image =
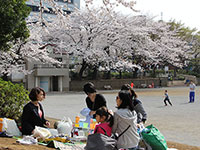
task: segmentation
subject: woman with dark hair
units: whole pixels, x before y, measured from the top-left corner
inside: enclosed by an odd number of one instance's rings
[[[24,106],[22,116],[22,134],[25,135],[30,135],[34,133],[35,126],[46,127],[46,126],[48,127],[50,126],[50,122],[45,119],[44,116],[44,112],[42,106],[40,102],[41,101],[45,99],[45,92],[42,88],[36,87],[31,90],[29,94],[30,102]]]
[[[107,107],[106,106],[106,101],[103,95],[97,93],[97,92],[93,84],[94,83],[88,82],[90,83],[86,83],[84,86],[84,89],[83,89],[86,94],[87,94],[86,101],[87,107],[91,110],[90,115],[94,115],[95,114],[97,109],[103,106]]]
[[[95,117],[93,116],[96,112],[96,110],[103,106],[107,107],[106,106],[106,101],[103,95],[97,93],[96,88],[95,88],[93,83],[89,82],[84,85],[83,90],[86,94],[87,96],[85,101],[86,101],[87,108],[84,108],[80,113],[84,116],[86,117],[86,122],[90,123],[90,119]],[[88,125],[89,127],[89,124]]]
[[[145,111],[141,101],[138,99],[136,98],[138,97],[134,90],[133,89],[129,84],[124,84],[123,86],[122,84],[121,90],[124,90],[129,91],[129,92],[131,96],[131,98],[133,102],[133,107],[134,105],[133,109],[136,111],[137,115],[137,123],[145,123],[145,122],[147,119],[147,115],[146,111]]]
[[[114,111],[114,124],[112,128],[112,132],[115,133],[120,134],[124,131],[125,131],[118,139],[117,143],[117,147],[118,149],[122,148],[123,149],[136,150],[138,146],[139,140],[139,136],[137,132],[137,116],[135,111],[134,110],[133,105],[130,94],[128,91],[121,91],[117,94],[119,95],[116,97],[117,110],[118,109],[115,113]],[[130,126],[128,129],[126,128],[129,126]]]

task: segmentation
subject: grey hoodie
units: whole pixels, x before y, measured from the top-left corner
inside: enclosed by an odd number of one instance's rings
[[[118,133],[119,134],[123,132],[129,125],[131,125],[129,129],[121,136],[119,138],[117,142],[117,148],[124,148],[124,149],[128,148],[132,148],[137,146],[139,142],[139,136],[137,132],[137,125],[136,127],[137,121],[137,116],[135,111],[131,112],[130,110],[125,108],[126,109],[118,109],[114,114],[114,124],[112,128],[112,132],[114,133]]]

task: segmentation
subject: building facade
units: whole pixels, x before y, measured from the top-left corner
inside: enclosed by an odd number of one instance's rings
[[[62,62],[62,65],[54,64],[43,64],[38,62],[31,59],[26,60],[26,69],[28,70],[32,70],[31,74],[26,75],[25,80],[25,84],[27,89],[29,90],[33,88],[34,87],[39,87],[43,88],[46,92],[62,92],[69,91],[69,84],[70,80],[69,75],[69,56],[66,54],[57,54],[53,53],[52,52],[51,57],[55,58],[61,62]],[[42,15],[42,17],[48,21],[50,21],[56,16],[51,12],[52,8],[48,3],[48,0],[30,0],[26,2],[27,6],[31,7],[32,9],[32,13],[31,11],[30,15],[40,15],[40,10],[41,4],[43,8],[45,7],[49,9],[51,11],[44,11]],[[58,5],[62,7],[64,11],[68,14],[70,13],[76,8],[80,9],[80,0],[54,0]]]
[[[32,70],[32,73],[27,75],[26,76],[26,88],[29,90],[33,88],[34,87],[39,87],[43,88],[46,92],[60,92],[69,91],[69,84],[70,80],[69,75],[69,62],[68,55],[55,55],[51,57],[53,57],[62,62],[62,65],[56,64],[42,64],[33,60],[30,59],[26,60],[26,69],[31,70]]]

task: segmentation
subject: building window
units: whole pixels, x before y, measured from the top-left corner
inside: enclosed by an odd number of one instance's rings
[[[31,8],[33,12],[39,12],[40,10],[39,11],[39,6],[30,5],[26,5]],[[52,8],[48,8],[48,12],[47,10],[44,10],[44,13],[52,14],[56,14],[54,13]],[[72,13],[71,12],[66,10],[62,10],[68,14]]]
[[[54,0],[54,1],[66,3],[73,4],[74,0]]]
[[[59,60],[57,61],[62,62],[62,58],[58,57],[54,59]]]

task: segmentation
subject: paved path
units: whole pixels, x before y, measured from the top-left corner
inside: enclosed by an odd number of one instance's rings
[[[138,94],[139,98],[143,103],[144,107],[147,112],[148,116],[148,120],[146,125],[153,124],[163,133],[167,141],[172,141],[185,144],[196,146],[200,146],[200,87],[197,87],[196,92],[196,98],[195,103],[188,103],[188,91],[189,93],[188,87],[174,87],[172,88],[168,88],[146,89],[136,89],[136,93]],[[42,102],[44,107],[45,113],[46,116],[59,119],[62,119],[64,116],[69,117],[74,121],[75,120],[75,116],[79,113],[82,108],[86,107],[85,101],[86,95],[82,92],[74,92],[76,93],[69,92],[71,93],[55,94],[57,93],[51,94],[47,94],[46,100]],[[115,106],[116,106],[115,98],[117,95],[118,90],[114,91],[99,91],[99,93],[102,93],[105,97],[107,101],[109,109],[116,110]],[[172,107],[170,106],[165,107],[163,101],[164,89],[167,89],[173,105]]]

